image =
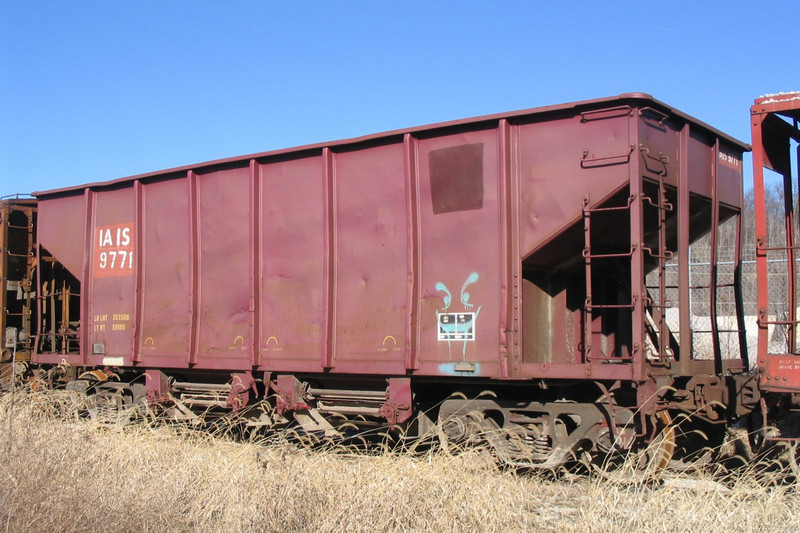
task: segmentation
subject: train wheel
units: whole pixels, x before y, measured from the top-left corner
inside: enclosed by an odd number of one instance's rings
[[[676,446],[674,454],[669,463],[669,470],[686,473],[704,469],[724,454],[736,453],[743,457],[747,456],[749,447],[747,431],[745,428],[735,428],[720,424],[716,425],[708,424],[681,413],[678,421],[673,421],[672,426],[675,434]]]
[[[118,422],[123,411],[123,400],[121,391],[105,390],[101,390],[93,394],[88,395],[86,401],[86,406],[88,417],[97,422],[110,423]]]
[[[446,455],[452,456],[457,454],[463,447],[464,442],[467,440],[471,427],[474,423],[470,418],[463,416],[453,416],[446,419],[440,419],[436,426],[436,434],[440,449]]]
[[[498,423],[486,417],[482,410],[475,410],[464,413],[459,413],[444,417],[439,417],[436,427],[436,433],[440,448],[445,455],[457,455],[469,447],[488,442],[490,436],[496,435],[499,430]]]
[[[632,449],[627,452],[606,456],[600,465],[595,465],[595,471],[603,478],[615,483],[626,484],[644,483],[658,478],[669,464],[676,449],[676,437],[670,414],[666,411],[661,411],[655,414],[655,426],[657,433],[651,442],[638,449]]]

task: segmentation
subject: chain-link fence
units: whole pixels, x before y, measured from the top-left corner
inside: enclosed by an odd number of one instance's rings
[[[713,358],[712,307],[716,310],[718,335],[723,358],[738,357],[741,351],[737,318],[736,299],[737,218],[733,217],[719,227],[716,258],[712,257],[711,237],[707,235],[695,241],[689,248],[688,274],[690,286],[687,303],[679,300],[679,270],[677,254],[665,266],[664,275],[666,320],[671,333],[677,337],[680,331],[679,309],[686,305],[689,309],[693,358]],[[771,322],[786,321],[789,317],[789,253],[786,248],[784,217],[772,216],[768,222],[769,245],[767,253],[769,301],[767,320]],[[746,348],[753,363],[757,340],[758,322],[758,285],[756,269],[756,250],[751,206],[745,212],[742,228],[741,263],[740,277],[742,305],[746,335]],[[787,351],[787,325],[769,325],[770,351]],[[659,300],[653,293],[659,290],[658,268],[649,273],[646,280],[651,300]],[[795,287],[800,286],[800,271],[797,257],[792,274],[796,278]],[[796,294],[795,302],[800,304],[800,294]],[[800,259],[800,250],[796,254]]]

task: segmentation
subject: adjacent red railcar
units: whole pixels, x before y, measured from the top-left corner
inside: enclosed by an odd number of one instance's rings
[[[0,199],[0,287],[0,329],[4,342],[0,350],[0,362],[8,363],[19,353],[20,359],[29,359],[33,340],[30,333],[37,330],[34,310],[35,304],[35,288],[33,284],[36,261],[35,252],[36,199],[16,196]]]
[[[720,226],[728,223],[738,235],[743,200],[741,159],[748,146],[646,95],[627,95],[482,117],[218,161],[112,181],[38,193],[38,321],[31,361],[94,372],[74,381],[74,386],[136,403],[143,397],[169,403],[185,417],[201,409],[223,412],[268,403],[273,411],[252,424],[296,423],[306,430],[337,434],[339,416],[364,426],[394,425],[409,438],[427,436],[438,418],[440,438],[456,441],[486,438],[501,458],[512,463],[553,466],[584,450],[602,455],[629,451],[657,437],[669,443],[664,454],[673,454],[676,431],[658,432],[682,412],[713,429],[752,409],[755,395],[750,378],[739,283],[716,273]],[[689,282],[689,245],[703,240],[709,251],[709,275],[701,286]],[[699,293],[710,301],[706,322],[697,322],[688,303]],[[737,305],[723,318],[714,304],[723,292]]]
[[[766,430],[764,437],[768,440],[790,441],[797,450],[800,442],[800,349],[798,342],[800,319],[798,315],[798,247],[797,224],[800,157],[800,92],[769,95],[756,99],[751,109],[751,119],[753,154],[757,277],[758,281],[758,346],[757,359],[760,387],[765,393],[762,400],[763,428],[769,428],[773,423],[781,430],[778,434]],[[799,476],[800,472],[795,458],[793,464]],[[769,204],[778,209],[768,209]]]

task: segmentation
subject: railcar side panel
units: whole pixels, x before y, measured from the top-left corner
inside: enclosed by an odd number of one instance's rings
[[[189,179],[178,179],[148,183],[142,186],[142,201],[143,219],[141,225],[143,232],[140,236],[140,257],[138,263],[142,268],[140,297],[141,303],[138,315],[138,346],[137,359],[141,364],[165,367],[184,367],[189,359],[192,322],[192,276],[190,206]]]
[[[678,187],[679,151],[679,136],[680,124],[666,114],[649,107],[645,107],[637,110],[639,138],[636,149],[640,162],[640,168],[643,176],[651,180],[663,180],[665,184],[673,188]]]
[[[77,277],[82,280],[84,271],[85,245],[83,237],[86,226],[86,220],[87,202],[85,194],[73,194],[51,199],[40,199],[39,204],[41,208],[38,215],[37,232],[40,243],[63,265]]]
[[[259,211],[260,245],[259,300],[260,312],[259,357],[258,362],[263,370],[321,371],[324,352],[324,330],[326,323],[326,299],[325,286],[326,264],[325,201],[322,157],[318,155],[283,161],[266,162],[258,166],[260,184]]]
[[[711,169],[714,163],[711,148],[714,142],[713,138],[706,133],[691,129],[688,145],[688,169]],[[690,193],[705,197],[710,197],[712,193],[712,175],[710,171],[704,172],[693,172],[689,181]]]
[[[625,107],[606,115],[587,114],[587,118],[580,114],[519,126],[520,218],[520,245],[523,258],[527,257],[569,226],[581,221],[584,197],[594,204],[629,184],[627,166],[631,156],[631,142],[629,128],[629,107]],[[552,254],[535,261],[547,269],[575,259],[575,247],[561,246]],[[579,233],[577,247],[582,248],[583,234]]]
[[[405,370],[406,324],[408,320],[408,219],[404,173],[404,149],[400,143],[334,154],[335,236],[335,287],[333,301],[335,311],[334,350],[331,363],[336,372],[380,372],[390,374],[403,374]]]
[[[38,205],[43,208],[39,213],[36,231],[38,245],[36,274],[33,280],[37,300],[35,313],[39,316],[35,345],[32,360],[39,363],[59,364],[62,360],[73,365],[86,365],[87,351],[82,349],[88,345],[90,332],[85,319],[88,300],[89,263],[87,249],[92,245],[93,229],[88,218],[92,208],[92,196],[90,191],[82,190],[53,199],[39,200]],[[64,306],[64,292],[68,287],[74,295],[83,295]],[[73,312],[65,317],[65,308]],[[72,341],[65,342],[67,334]]]
[[[579,370],[583,361],[584,260],[580,252],[585,246],[583,212],[584,202],[595,205],[616,195],[615,204],[624,205],[627,200],[628,170],[631,155],[630,120],[631,107],[623,106],[595,113],[576,114],[542,122],[519,125],[520,213],[520,247],[523,265],[523,282],[522,307],[519,320],[523,325],[523,356],[520,374],[526,376],[566,373],[568,367]],[[621,216],[613,228],[613,235],[626,238],[630,231],[628,219]]]
[[[716,153],[716,168],[718,183],[717,190],[721,203],[738,207],[742,206],[743,184],[743,175],[742,160],[736,149],[725,142],[719,141]]]
[[[500,229],[501,212],[497,129],[493,129],[422,139],[418,143],[419,180],[420,262],[419,359],[421,373],[432,375],[483,376],[500,377],[500,320],[502,265],[501,258],[506,252],[501,248]]]
[[[88,324],[90,349],[88,363],[95,365],[130,365],[133,327],[135,283],[135,200],[133,186],[93,194],[92,225],[92,237],[88,257],[91,280],[89,287],[88,314],[84,323]]]
[[[194,333],[197,337],[196,364],[203,368],[250,369],[252,359],[253,305],[251,301],[253,275],[251,252],[253,254],[250,168],[245,167],[200,174],[196,178],[197,223],[196,258],[198,262],[196,306]]]

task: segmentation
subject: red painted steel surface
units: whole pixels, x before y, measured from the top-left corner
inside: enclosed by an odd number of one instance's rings
[[[38,234],[46,244],[45,249],[59,259],[63,265],[80,279],[83,275],[85,246],[82,237],[85,231],[86,223],[86,196],[82,194],[70,194],[47,200],[39,198],[39,203],[44,209],[39,212],[37,230]]]
[[[259,364],[278,370],[321,371],[324,350],[326,305],[326,216],[322,158],[320,154],[268,165],[258,165],[261,184],[258,204],[260,208],[259,226],[260,231],[259,306],[261,313],[260,329]]]
[[[418,142],[420,250],[419,341],[418,358],[421,374],[457,374],[456,362],[467,361],[475,365],[474,375],[499,376],[500,332],[508,325],[499,323],[500,287],[500,258],[508,251],[500,249],[498,240],[500,211],[497,156],[498,142],[496,129],[423,139]],[[446,180],[448,171],[457,172],[459,176],[469,174],[471,164],[480,165],[477,171],[482,175],[483,189],[474,196],[480,196],[480,209],[470,197],[463,200],[463,205],[437,206],[451,210],[436,214],[437,202],[436,194],[460,195],[464,190],[445,191],[434,187],[434,169],[442,174],[441,180]],[[450,157],[463,165],[459,168],[448,169]],[[448,152],[453,147],[467,147],[464,153]]]
[[[252,217],[250,206],[250,169],[246,167],[198,174],[196,181],[197,225],[193,241],[196,245],[195,259],[198,263],[197,288],[197,302],[192,315],[195,319],[193,334],[197,336],[195,363],[200,367],[246,369],[251,367],[253,340],[252,308],[254,304],[251,300],[253,277],[250,255],[254,253],[250,221]]]
[[[797,125],[800,120],[800,92],[764,96],[755,100],[751,110],[751,126],[753,149],[754,191],[757,251],[758,304],[758,349],[757,360],[760,373],[760,385],[764,391],[800,392],[800,355],[797,344],[798,325],[797,306],[797,249],[795,217],[797,186],[800,182],[800,176],[792,177],[792,141],[795,147],[795,173],[800,160],[800,130]],[[770,235],[767,231],[767,207],[764,169],[772,171],[780,178],[784,202],[784,219],[783,236]],[[785,263],[785,304],[778,310],[770,299],[775,293],[771,291],[770,262]],[[784,329],[786,342],[781,346],[773,346],[769,339],[774,327]]]
[[[335,214],[332,229],[333,251],[333,288],[331,298],[336,322],[333,329],[331,366],[338,370],[357,373],[381,371],[396,374],[405,373],[406,322],[408,315],[408,240],[406,189],[405,180],[397,178],[404,176],[404,151],[401,143],[364,150],[338,153],[333,156],[333,207]]]
[[[188,179],[153,182],[142,186],[142,201],[141,222],[137,228],[141,233],[138,250],[140,258],[137,264],[148,266],[141,269],[140,293],[140,307],[136,317],[137,337],[135,347],[135,359],[147,367],[166,362],[171,366],[182,366],[187,360],[192,337],[192,241],[190,220],[188,216],[174,216],[177,212],[184,215],[191,212]]]
[[[636,94],[479,118],[227,160],[75,188],[40,193],[40,242],[84,283],[82,360],[98,365],[294,372],[511,378],[644,379],[645,373],[644,274],[656,248],[645,196],[654,187],[675,190],[685,209],[689,192],[738,209],[741,204],[741,155],[747,146],[645,95]],[[608,318],[592,312],[572,283],[593,275],[582,254],[587,216],[593,218],[591,246],[621,245],[627,253],[629,310],[615,312],[631,322],[628,333],[608,334]],[[603,221],[600,206],[621,204],[621,217]],[[709,366],[686,355],[683,371]],[[76,235],[87,236],[82,250],[65,246]],[[688,241],[688,219],[682,218],[678,232]],[[598,276],[598,307],[604,290]],[[594,349],[587,357],[587,331]],[[593,322],[583,329],[588,312]],[[54,357],[40,352],[41,362]]]
[[[133,330],[134,306],[134,281],[132,244],[137,238],[134,231],[135,205],[132,187],[103,192],[93,196],[92,217],[90,228],[92,238],[87,255],[89,260],[88,313],[81,322],[88,325],[88,337],[91,348],[88,352],[88,364],[102,366],[107,357],[115,358],[118,365],[131,364],[131,335]]]

